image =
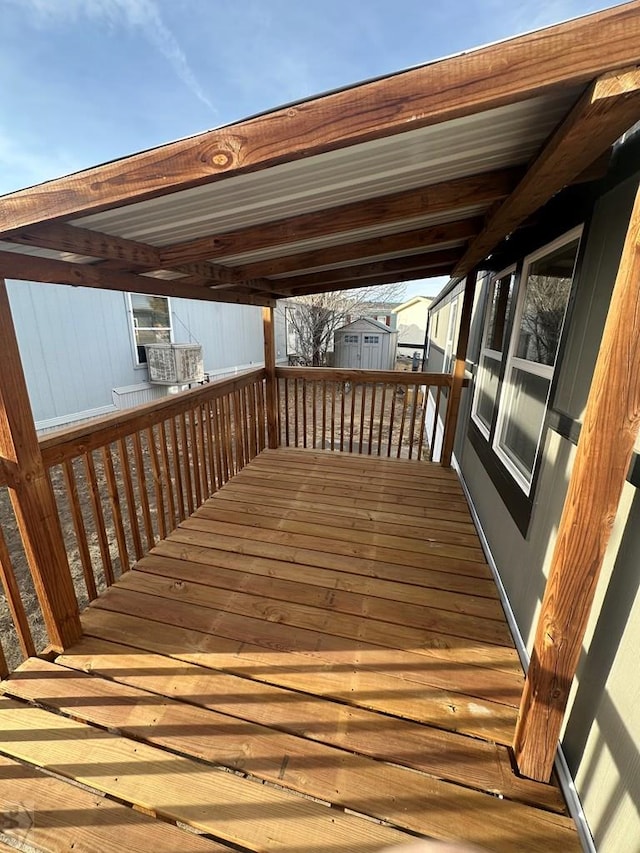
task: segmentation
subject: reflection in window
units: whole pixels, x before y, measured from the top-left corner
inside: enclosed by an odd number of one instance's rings
[[[497,397],[499,380],[505,336],[509,321],[514,283],[514,275],[513,270],[499,274],[491,282],[489,288],[487,317],[483,335],[472,415],[476,423],[488,439],[493,420]]]
[[[529,493],[538,454],[549,394],[571,288],[579,241],[578,235],[536,253],[524,262],[510,354],[507,360],[504,383],[500,395],[499,410],[494,447],[525,493]]]
[[[157,343],[171,343],[171,315],[169,301],[167,297],[145,295],[141,294],[130,294],[130,300],[137,357],[137,364],[147,364],[147,359],[145,345]]]

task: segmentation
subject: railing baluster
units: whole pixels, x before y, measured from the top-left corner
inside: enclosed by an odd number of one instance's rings
[[[335,425],[336,391],[336,383],[331,381],[331,444],[330,449],[333,451],[335,448]]]
[[[429,455],[429,461],[434,461],[434,455],[438,420],[441,398],[441,394],[442,386],[438,386],[437,389],[435,407],[432,431]]]
[[[402,443],[403,441],[408,401],[409,389],[409,385],[405,385],[404,390],[404,396],[402,410],[400,429],[398,441],[397,458],[401,458]]]
[[[387,389],[386,381],[382,386],[382,395],[380,407],[380,416],[378,430],[378,442],[377,455],[380,456],[382,455],[381,451],[382,443],[383,426],[385,417],[385,413]]]
[[[299,379],[295,378],[294,383],[294,436],[295,434],[294,445],[295,447],[299,447],[298,432],[299,419],[298,408],[298,399],[299,395],[298,386],[298,380]]]
[[[29,623],[15,575],[9,551],[0,526],[0,577],[6,600],[13,622],[23,656],[27,658],[36,655],[36,650],[33,640]],[[0,649],[0,667],[1,677],[5,677],[8,673],[4,652]]]
[[[189,430],[191,458],[193,471],[193,482],[195,489],[195,508],[198,508],[202,503],[202,493],[200,456],[198,446],[196,416],[195,410],[191,409],[188,413]]]
[[[186,511],[184,490],[181,466],[180,461],[180,447],[177,426],[175,416],[169,420],[170,426],[171,443],[175,475],[178,521],[183,521],[186,517]]]
[[[165,509],[164,492],[160,468],[157,446],[153,427],[149,427],[145,432],[151,465],[152,476],[156,501],[156,510],[159,535],[162,540],[167,537],[167,529],[165,515]]]
[[[139,432],[134,432],[133,437],[134,455],[136,466],[139,497],[142,508],[143,518],[147,542],[148,550],[154,547],[155,541],[149,503],[147,487],[146,476],[141,440]]]
[[[388,447],[387,452],[387,457],[391,458],[392,443],[393,437],[393,431],[395,424],[395,415],[397,391],[397,385],[393,384],[391,387],[391,391],[392,397],[390,414],[389,425]]]
[[[429,386],[426,385],[421,408],[421,412],[419,440],[416,460],[421,461],[423,448],[425,428],[427,404],[427,399],[429,390]]]
[[[314,380],[312,383],[312,430],[313,434],[312,439],[312,448],[316,450],[317,415],[316,411],[317,401],[317,384]]]
[[[209,465],[210,477],[210,494],[217,492],[217,478],[215,458],[215,447],[213,435],[211,403],[208,401],[202,406],[205,426],[207,449],[207,456]]]
[[[345,416],[345,406],[346,384],[345,382],[342,382],[341,397],[341,412],[340,435],[340,451],[343,451],[344,447],[344,438]]]
[[[226,469],[226,460],[223,443],[223,437],[220,414],[219,410],[221,401],[219,400],[212,400],[213,429],[215,442],[216,459],[218,466],[218,487],[221,488],[227,480]]]
[[[121,510],[120,499],[111,450],[110,445],[105,445],[102,449],[102,454],[103,466],[113,521],[120,564],[121,574],[129,570],[130,566],[129,561],[128,551]]]
[[[302,383],[302,407],[303,429],[303,447],[307,449],[307,380],[303,378]]]
[[[195,411],[197,418],[197,434],[202,484],[202,498],[204,502],[210,495],[208,461],[208,455],[206,443],[205,428],[205,415],[204,408],[201,404]]]
[[[364,432],[366,401],[366,386],[363,382],[362,387],[360,401],[360,421],[359,444],[359,454],[363,454]]]
[[[77,546],[89,601],[95,600],[97,593],[91,557],[88,545],[88,539],[79,499],[77,485],[72,460],[66,459],[62,466],[66,488],[67,496],[75,532]]]
[[[104,575],[107,586],[112,585],[115,581],[111,556],[107,537],[103,510],[92,451],[88,451],[84,456],[87,479],[93,512],[94,520],[102,562]]]
[[[232,426],[231,405],[231,397],[223,398],[225,421],[225,427],[229,465],[229,479],[239,470],[237,457],[234,451],[234,442],[233,440],[234,434]]]
[[[372,386],[371,404],[370,411],[369,429],[368,436],[368,455],[372,455],[373,432],[374,424],[375,409],[376,395],[376,387],[375,382]]]
[[[321,449],[326,449],[326,415],[327,393],[327,384],[326,380],[322,380],[322,432]]]
[[[264,385],[263,381],[259,380],[256,384],[257,397],[258,401],[258,422],[257,426],[258,444],[258,452],[261,452],[265,447],[265,424]],[[285,413],[285,423],[288,431],[288,414]],[[278,401],[280,400],[280,396],[278,394]],[[280,411],[280,406],[278,408]]]
[[[177,523],[176,518],[176,504],[174,496],[174,488],[168,449],[168,438],[166,428],[166,422],[162,421],[159,425],[160,435],[160,451],[162,467],[162,479],[166,488],[168,502],[169,522],[169,530],[173,530]]]
[[[290,447],[290,430],[289,407],[289,379],[285,377],[284,380],[284,396],[285,418],[285,446]]]
[[[414,438],[416,419],[418,400],[419,386],[413,386],[412,389],[413,393],[412,400],[412,409],[409,434],[409,447],[408,458],[412,460]]]
[[[193,489],[192,484],[190,453],[186,416],[184,412],[180,416],[180,424],[182,459],[188,511],[190,516],[194,510]]]
[[[238,392],[234,392],[233,397],[234,429],[236,458],[237,462],[237,470],[240,470],[245,465],[244,453],[241,403]]]
[[[353,454],[353,443],[355,419],[355,405],[357,386],[354,381],[351,385],[350,427],[349,432],[349,452]]]
[[[1,641],[0,642],[0,678],[3,679],[7,677],[10,673],[5,654]]]
[[[141,559],[143,552],[137,513],[137,504],[135,498],[130,467],[130,461],[127,447],[126,438],[122,438],[117,441],[118,448],[118,452],[127,505],[130,530],[136,559]]]

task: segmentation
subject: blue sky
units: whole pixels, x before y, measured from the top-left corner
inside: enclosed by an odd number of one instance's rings
[[[0,194],[221,125],[293,100],[404,68],[613,5],[595,0],[329,0],[0,0]],[[406,295],[438,292],[440,280],[408,285]]]

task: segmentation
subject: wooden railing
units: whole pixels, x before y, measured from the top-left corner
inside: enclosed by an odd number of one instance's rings
[[[95,597],[181,522],[266,446],[265,371],[261,368],[104,418],[44,436],[39,442],[42,459],[52,483],[75,588],[80,607]],[[0,489],[0,575],[8,610],[0,619],[3,636],[8,638],[5,655],[0,647],[0,675],[45,644],[42,622],[6,488]],[[8,484],[8,474],[0,466],[0,487]]]
[[[278,432],[281,445],[288,446],[337,450],[369,455],[438,461],[438,425],[442,418],[443,399],[451,381],[450,375],[406,372],[306,368],[276,368],[276,376],[279,386]]]

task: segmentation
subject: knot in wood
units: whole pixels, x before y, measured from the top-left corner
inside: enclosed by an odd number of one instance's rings
[[[217,150],[211,155],[210,160],[213,165],[221,169],[230,167],[233,163],[233,157],[231,153],[223,150]]]

